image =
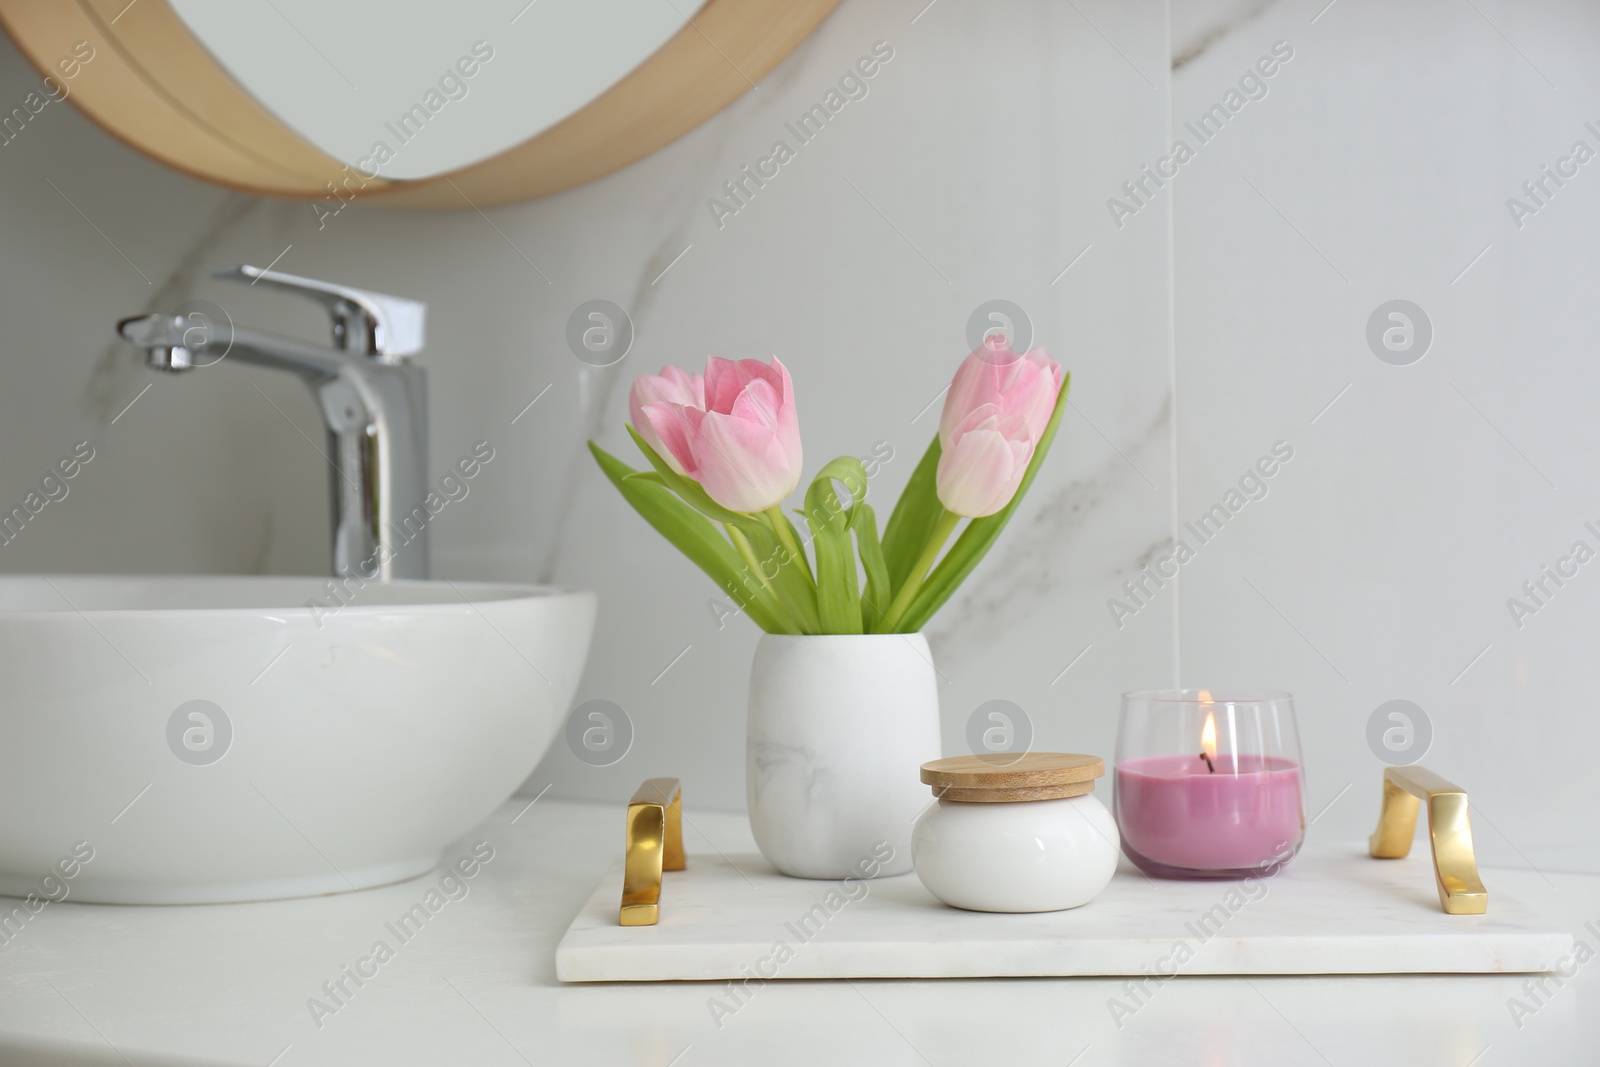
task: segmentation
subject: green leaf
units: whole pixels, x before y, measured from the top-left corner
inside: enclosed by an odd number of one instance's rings
[[[808,578],[815,579],[811,564],[804,553],[804,545],[795,526],[782,511],[781,507],[776,507],[766,514],[775,522],[780,520],[785,524],[792,543],[800,547],[799,560]]]
[[[892,511],[883,537],[882,548],[892,593],[905,583],[944,510],[937,497],[936,476],[941,449],[937,432]]]
[[[674,495],[663,477],[635,471],[591,441],[589,446],[603,472],[634,510],[727,593],[765,632],[792,633],[796,630],[775,600],[759,583],[743,584],[748,568],[713,523]]]
[[[871,506],[863,502],[852,507],[849,525],[855,536],[857,548],[866,577],[866,587],[863,593],[861,608],[863,633],[881,632],[876,628],[884,618],[892,599],[892,594],[888,571],[878,537],[876,518]]]
[[[626,426],[629,434],[666,486],[692,508],[713,521],[737,527],[749,539],[760,563],[773,563],[776,573],[768,577],[785,612],[802,633],[820,633],[816,601],[808,563],[802,559],[799,563],[785,563],[792,555],[779,541],[764,517],[730,510],[715,502],[698,482],[673,470],[657,452],[630,426]],[[760,583],[760,575],[750,574],[750,568],[740,559],[737,573],[756,583]]]
[[[795,561],[792,554],[779,540],[774,530],[764,520],[731,523],[748,538],[767,578],[771,583],[779,600],[802,633],[814,634],[824,632],[820,620],[815,585],[808,571]]]
[[[849,529],[850,513],[866,491],[867,479],[862,463],[854,457],[840,457],[826,464],[813,479],[805,497],[805,519],[812,532],[816,563],[816,598],[822,632],[832,634],[858,634],[862,632],[862,619],[856,560]],[[834,479],[842,482],[853,500],[849,509],[842,504],[833,485]]]
[[[961,536],[932,572],[901,621],[900,632],[912,633],[920,630],[978,564],[998,537],[1028,490],[1048,452],[1067,404],[1070,374],[1064,378],[1053,413],[1036,447],[1028,467],[1011,501],[1000,511],[992,515],[970,521]]]

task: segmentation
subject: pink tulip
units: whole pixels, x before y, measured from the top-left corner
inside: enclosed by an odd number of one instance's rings
[[[766,511],[782,502],[798,484],[803,459],[792,383],[787,370],[775,356],[769,365],[756,360],[732,361],[709,356],[703,378],[669,366],[658,376],[640,376],[630,391],[630,414],[634,427],[674,470],[695,479],[717,503],[731,510],[750,513]]]
[[[976,518],[999,512],[1013,497],[1054,410],[1062,383],[1061,367],[1041,348],[1019,354],[1012,352],[1004,338],[996,335],[967,357],[954,375],[941,418],[940,435],[942,452],[936,476],[937,493],[944,508],[958,515]]]
[[[671,409],[688,407],[705,410],[704,380],[701,375],[689,373],[678,367],[669,365],[658,375],[642,375],[633,382],[629,397],[630,420],[635,429],[678,474],[690,473],[678,459],[676,450],[668,446],[645,411],[647,405],[660,404],[670,405],[664,412],[670,413]],[[662,423],[672,429],[677,429],[677,419],[663,416]]]
[[[1052,415],[1062,380],[1061,367],[1040,347],[1019,355],[1012,351],[1002,333],[985,338],[984,344],[965,359],[953,377],[941,417],[940,434],[941,446],[948,446],[950,434],[975,409],[985,404],[999,406],[1002,416],[1021,415],[1034,439],[1040,436]]]

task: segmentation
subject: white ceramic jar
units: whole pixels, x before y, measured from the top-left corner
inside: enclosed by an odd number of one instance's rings
[[[940,799],[916,819],[911,848],[916,872],[928,891],[946,904],[962,909],[991,912],[1043,912],[1074,908],[1089,902],[1107,886],[1117,866],[1120,838],[1110,811],[1092,794],[1093,780],[1104,772],[1102,759],[1058,752],[960,757],[924,763],[922,777]]]

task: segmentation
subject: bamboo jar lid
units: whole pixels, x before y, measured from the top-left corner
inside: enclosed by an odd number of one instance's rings
[[[1094,791],[1094,780],[1104,774],[1104,759],[1091,755],[1068,753],[1027,752],[1022,754],[1002,753],[946,758],[924,763],[921,768],[921,780],[932,787],[935,796],[950,801],[985,803],[1002,803],[1066,798],[1084,795]]]

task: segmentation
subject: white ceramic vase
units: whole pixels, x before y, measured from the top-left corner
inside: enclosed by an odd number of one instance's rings
[[[765,635],[760,639],[752,666],[747,729],[747,792],[752,832],[763,855],[784,875],[834,880],[850,875],[898,875],[912,870],[911,837],[914,820],[932,798],[920,778],[920,764],[940,757],[940,730],[936,676],[926,639],[921,635]]]

